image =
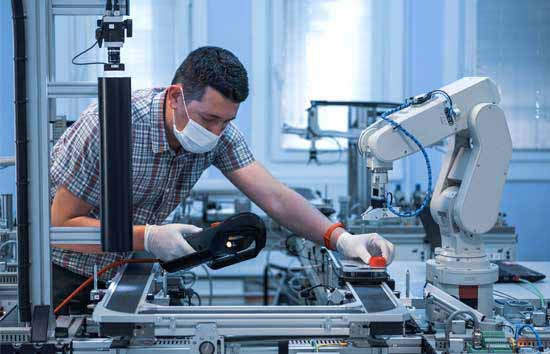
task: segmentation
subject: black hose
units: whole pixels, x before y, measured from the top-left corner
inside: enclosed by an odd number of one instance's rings
[[[17,220],[18,266],[18,303],[20,322],[31,322],[30,278],[29,223],[28,188],[28,164],[27,111],[26,72],[27,59],[26,54],[25,16],[22,0],[12,0],[12,12],[14,40],[14,70],[15,92],[15,118],[16,152]]]

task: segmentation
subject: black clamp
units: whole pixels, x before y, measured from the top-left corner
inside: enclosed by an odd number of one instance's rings
[[[160,262],[161,267],[168,272],[173,272],[188,269],[206,263],[212,269],[218,269],[244,261],[256,257],[265,246],[266,242],[266,229],[265,224],[262,219],[255,214],[246,212],[234,215],[217,225],[197,233],[184,236],[186,240],[196,251],[195,253],[181,257],[177,259],[166,262]]]

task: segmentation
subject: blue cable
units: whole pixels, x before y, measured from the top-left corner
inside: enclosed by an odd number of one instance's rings
[[[515,338],[516,344],[522,330],[525,328],[529,328],[533,333],[534,334],[537,341],[537,345],[539,346],[539,350],[542,351],[544,350],[543,344],[539,334],[535,328],[532,325],[528,324],[524,324],[522,325],[517,325],[516,327]]]
[[[410,99],[401,105],[393,109],[387,111],[382,114],[380,118],[390,124],[395,129],[399,130],[404,135],[413,141],[418,147],[424,158],[428,174],[428,184],[427,193],[420,207],[413,211],[407,212],[402,212],[396,209],[392,205],[392,195],[389,191],[386,197],[387,207],[394,215],[401,217],[416,217],[426,208],[431,200],[432,194],[432,169],[428,154],[420,141],[411,133],[396,122],[388,118],[390,115],[402,110],[415,104],[414,99]],[[424,99],[420,104],[429,100],[436,95],[442,95],[446,101],[447,106],[445,109],[445,114],[450,125],[453,125],[456,117],[456,114],[453,108],[453,103],[449,94],[442,90],[434,90],[423,96]]]
[[[421,142],[412,134],[410,132],[394,121],[388,118],[388,116],[411,106],[412,102],[408,101],[403,104],[395,108],[385,112],[379,117],[381,118],[414,142],[420,150],[425,160],[428,174],[428,185],[427,194],[419,208],[413,211],[407,212],[403,212],[396,209],[392,206],[392,197],[391,193],[387,193],[387,207],[394,215],[401,217],[416,217],[424,210],[431,200],[432,192],[432,170],[430,161],[427,153]]]

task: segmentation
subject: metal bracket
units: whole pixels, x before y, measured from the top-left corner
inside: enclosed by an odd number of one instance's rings
[[[327,334],[330,334],[332,327],[332,319],[329,317],[327,317],[324,322],[323,327],[324,325],[324,329]]]
[[[143,324],[135,324],[133,332],[133,336],[130,341],[130,344],[134,346],[151,346],[155,343],[154,327],[154,323],[145,323]]]
[[[194,335],[192,341],[193,350],[192,351],[193,353],[208,354],[225,354],[224,337],[218,335],[217,327],[215,323],[200,323],[195,328]]]
[[[365,338],[369,336],[370,330],[369,323],[365,322],[351,322],[349,331],[350,330],[349,334],[350,338]]]

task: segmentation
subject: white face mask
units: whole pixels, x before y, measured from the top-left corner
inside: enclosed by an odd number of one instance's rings
[[[190,118],[185,101],[183,91],[180,86],[180,90],[181,90],[184,108],[188,119],[187,123],[183,130],[179,131],[176,126],[175,121],[175,114],[173,117],[173,129],[175,136],[185,150],[194,153],[205,153],[214,149],[218,142],[220,137],[202,126]]]

